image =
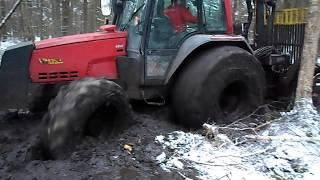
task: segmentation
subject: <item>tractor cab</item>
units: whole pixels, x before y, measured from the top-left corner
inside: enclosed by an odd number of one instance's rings
[[[173,62],[179,55],[179,50],[184,55],[188,55],[186,49],[195,49],[189,46],[199,39],[201,41],[210,41],[209,36],[203,37],[199,36],[204,35],[231,34],[233,30],[232,27],[232,8],[230,0],[122,0],[117,0],[109,1],[101,0],[102,7],[113,9],[111,11],[107,10],[102,11],[112,12],[112,24],[116,25],[118,31],[128,31],[127,46],[126,50],[128,58],[133,58],[141,62],[140,68],[143,67],[144,77],[138,77],[141,79],[140,84],[147,85],[151,84],[154,85],[154,80],[158,81],[160,86],[165,81],[170,68],[168,67],[173,66]],[[184,47],[184,43],[189,45]],[[120,67],[120,76],[121,74],[121,64]],[[105,14],[107,17],[111,14]],[[129,60],[123,60],[125,63]],[[197,38],[193,37],[198,34]]]
[[[127,30],[129,34],[128,45],[128,49],[137,49],[144,47],[147,49],[177,49],[185,39],[195,34],[224,34],[231,31],[227,26],[228,20],[227,22],[226,10],[232,7],[226,7],[224,0],[151,0],[147,1],[143,0],[129,0],[121,1],[117,1],[113,1],[113,7],[114,17],[113,22],[118,28],[118,30],[123,31]]]

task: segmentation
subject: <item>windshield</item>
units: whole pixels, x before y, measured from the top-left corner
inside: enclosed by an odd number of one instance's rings
[[[120,30],[126,30],[129,26],[134,24],[143,22],[143,17],[144,19],[143,13],[145,4],[145,0],[128,0],[124,2],[124,8],[122,12],[122,13],[117,21],[117,26],[118,26]]]

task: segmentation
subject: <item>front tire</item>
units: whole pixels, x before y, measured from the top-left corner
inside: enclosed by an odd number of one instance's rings
[[[172,98],[178,122],[190,127],[199,127],[206,122],[210,123],[213,122],[220,124],[226,124],[231,122],[243,115],[253,110],[263,103],[265,90],[265,75],[261,65],[250,53],[238,47],[228,46],[224,46],[204,52],[185,67],[174,85]]]
[[[43,118],[44,129],[43,136],[43,142],[46,150],[51,158],[56,159],[62,159],[70,155],[70,154],[81,141],[81,140],[85,134],[96,136],[100,135],[102,133],[107,134],[111,132],[113,128],[123,123],[123,121],[131,117],[131,108],[126,95],[120,86],[113,82],[105,79],[86,78],[84,79],[72,82],[69,86],[62,88],[55,99],[50,102],[47,114]]]

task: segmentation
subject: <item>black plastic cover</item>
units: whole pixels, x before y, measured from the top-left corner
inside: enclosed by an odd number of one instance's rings
[[[0,70],[0,110],[15,109],[23,109],[27,107],[29,102],[28,101],[28,89],[31,81],[29,73],[29,67],[30,61],[34,47],[34,44],[31,42],[25,42],[14,46],[12,46],[6,49],[1,59]]]

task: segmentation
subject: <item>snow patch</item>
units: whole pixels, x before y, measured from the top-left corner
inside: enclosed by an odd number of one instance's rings
[[[165,136],[160,136],[156,137],[155,141],[162,145],[166,154],[162,153],[157,158],[162,168],[167,171],[176,171],[185,178],[192,178],[192,174],[188,176],[190,169],[196,174],[196,178],[203,179],[281,179],[320,179],[320,143],[319,139],[320,133],[320,117],[316,110],[314,109],[310,100],[302,100],[292,111],[283,113],[281,118],[277,119],[266,129],[253,136],[258,138],[254,140],[248,139],[247,143],[235,146],[233,143],[221,143],[219,138],[210,139],[198,134],[189,133],[178,131],[170,133]],[[223,134],[217,134],[226,142],[231,141]],[[258,139],[260,137],[265,137],[265,139]]]
[[[156,137],[155,140],[157,143],[164,143],[165,136],[161,135],[160,135]]]
[[[203,136],[195,134],[178,131],[169,134],[166,138],[164,143],[165,147],[171,151],[171,156],[166,155],[167,159],[162,161],[160,165],[163,169],[168,171],[173,170],[178,170],[194,168],[197,174],[197,178],[204,179],[216,179],[226,177],[224,178],[237,179],[253,179],[257,178],[262,179],[267,179],[263,174],[250,170],[253,169],[251,165],[241,165],[244,163],[241,158],[241,156],[247,153],[241,149],[232,145],[221,148],[216,146],[215,142],[210,142]],[[163,158],[163,153],[156,158],[158,159]],[[160,137],[156,137],[157,140]]]
[[[156,160],[158,161],[156,162],[163,163],[166,159],[166,155],[163,151],[159,156],[157,156]]]

